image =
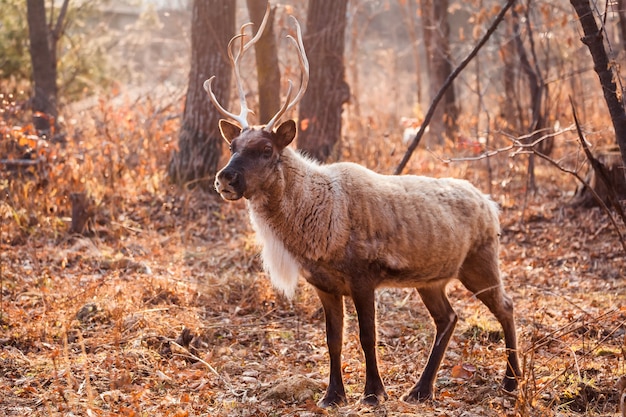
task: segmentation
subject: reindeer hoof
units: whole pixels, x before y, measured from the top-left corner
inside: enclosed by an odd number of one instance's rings
[[[317,405],[321,408],[329,408],[338,407],[344,405],[347,401],[345,395],[340,395],[336,394],[334,395],[327,395],[319,401]]]
[[[414,387],[410,392],[402,397],[402,400],[408,403],[419,403],[424,402],[433,398],[434,397],[432,389],[425,389],[417,387]]]
[[[502,382],[502,389],[507,392],[510,393],[516,390],[518,385],[518,381],[516,377],[506,376],[505,376]]]
[[[362,404],[370,406],[377,406],[381,404],[382,402],[388,398],[388,396],[385,391],[382,391],[382,393],[376,394],[377,393],[368,394],[364,394],[360,401]]]

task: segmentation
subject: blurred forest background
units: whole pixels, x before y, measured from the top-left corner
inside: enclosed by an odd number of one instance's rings
[[[297,147],[323,162],[351,160],[383,174],[402,173],[467,178],[502,206],[502,263],[505,285],[515,300],[525,380],[514,397],[497,391],[504,348],[499,327],[461,286],[451,285],[450,292],[461,317],[436,385],[436,400],[412,407],[399,400],[423,368],[434,329],[415,291],[388,288],[378,293],[380,368],[391,399],[375,410],[357,404],[365,378],[353,307],[349,305],[344,370],[351,405],[330,411],[316,408],[328,373],[322,310],[313,291],[303,284],[292,302],[273,291],[262,269],[243,202],[224,204],[212,190],[213,176],[229,157],[216,128],[220,116],[209,102],[201,82],[217,74],[214,90],[225,107],[238,112],[235,84],[226,57],[226,44],[244,22],[260,22],[266,1],[176,0],[80,1],[0,0],[0,410],[6,415],[246,415],[391,415],[514,416],[615,415],[624,401],[626,366],[626,306],[624,220],[626,137],[621,66],[626,62],[626,6],[623,1],[473,0],[314,0],[272,1],[271,27],[264,36],[267,49],[246,55],[241,68],[248,102],[261,124],[285,95],[289,78],[298,86],[300,76],[297,55],[285,36],[294,32],[288,16],[299,19],[311,68],[310,88],[293,117],[299,124]],[[585,32],[585,17],[597,25],[594,37]],[[604,65],[589,52],[604,52]]]

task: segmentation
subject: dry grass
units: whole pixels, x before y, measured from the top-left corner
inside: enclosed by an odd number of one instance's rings
[[[513,160],[502,154],[491,160],[491,192],[503,207],[502,266],[507,289],[515,300],[525,376],[516,396],[506,396],[497,388],[504,369],[503,343],[496,323],[483,306],[458,284],[450,287],[451,298],[461,318],[437,381],[437,399],[414,407],[398,400],[412,385],[424,366],[432,336],[432,324],[415,291],[383,289],[378,295],[381,371],[391,399],[377,409],[358,405],[365,378],[353,307],[349,304],[343,366],[350,406],[324,412],[313,405],[322,396],[328,370],[322,312],[313,291],[303,282],[292,303],[274,292],[261,268],[243,203],[225,204],[213,196],[170,187],[164,173],[171,150],[176,144],[178,120],[171,118],[172,108],[161,108],[147,100],[113,106],[104,98],[96,108],[67,120],[67,143],[38,148],[36,142],[12,149],[13,157],[30,145],[45,159],[44,171],[2,172],[0,280],[1,291],[0,408],[6,416],[86,415],[249,416],[373,415],[526,416],[608,415],[617,411],[616,379],[626,373],[624,255],[605,215],[597,209],[581,210],[569,206],[574,180],[548,166],[538,166],[539,193],[527,196],[523,155]],[[371,132],[367,140],[348,133],[343,158],[356,160],[383,172],[391,172],[401,155],[400,135]],[[485,190],[489,188],[486,162],[445,164],[423,149],[411,161],[409,171],[438,176],[451,175],[468,178]],[[70,210],[69,193],[85,191],[93,198],[96,213],[87,236],[68,235]],[[557,157],[576,161],[576,147],[565,138],[559,138]],[[18,142],[24,130],[5,132],[3,147]],[[464,148],[433,149],[439,156],[469,154]]]

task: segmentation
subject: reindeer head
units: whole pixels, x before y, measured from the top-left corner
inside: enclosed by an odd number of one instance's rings
[[[262,190],[270,183],[275,172],[282,150],[291,143],[296,134],[296,123],[292,120],[285,121],[274,131],[269,131],[262,127],[252,127],[242,131],[240,127],[232,123],[222,119],[219,125],[222,136],[229,143],[231,154],[228,164],[216,174],[215,188],[225,200],[237,200],[243,197],[250,199],[255,195],[257,191]]]
[[[230,145],[231,156],[227,165],[216,174],[215,188],[225,200],[237,200],[244,197],[249,199],[265,186],[271,178],[280,157],[282,150],[292,142],[296,134],[296,124],[292,119],[280,124],[274,131],[274,126],[286,112],[290,110],[300,101],[306,90],[309,77],[309,67],[303,44],[301,29],[296,19],[292,15],[296,28],[297,39],[288,36],[293,42],[298,52],[299,61],[302,71],[302,78],[299,90],[295,98],[290,102],[293,84],[290,79],[286,100],[275,116],[264,126],[249,126],[247,119],[250,110],[247,106],[238,64],[241,57],[248,49],[258,41],[264,29],[269,15],[270,7],[268,2],[266,14],[256,35],[248,42],[244,44],[245,28],[252,23],[242,25],[239,34],[231,39],[228,46],[229,59],[234,71],[240,102],[240,111],[239,115],[229,112],[220,105],[212,91],[212,83],[214,76],[204,82],[204,87],[214,105],[224,116],[239,123],[235,124],[223,119],[218,123],[222,136]],[[239,50],[236,55],[232,52],[234,41],[241,38]]]

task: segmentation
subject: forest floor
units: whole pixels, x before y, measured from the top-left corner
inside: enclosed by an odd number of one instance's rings
[[[607,416],[618,414],[617,378],[626,374],[626,259],[617,234],[602,209],[572,207],[573,179],[553,168],[539,164],[537,194],[525,194],[523,169],[516,170],[508,184],[501,177],[507,166],[495,172],[493,196],[503,208],[501,264],[505,286],[515,303],[524,374],[519,391],[509,396],[498,389],[506,366],[501,330],[488,310],[458,283],[450,284],[449,295],[460,318],[436,382],[436,399],[417,405],[404,404],[399,398],[411,388],[423,368],[433,336],[433,324],[414,289],[380,289],[377,296],[380,370],[390,398],[376,409],[358,404],[365,377],[353,305],[348,301],[343,366],[349,405],[325,411],[315,406],[323,394],[328,372],[323,313],[313,290],[302,280],[293,301],[275,292],[262,268],[243,201],[229,204],[198,190],[187,191],[168,186],[164,172],[177,128],[160,118],[132,120],[128,114],[105,109],[109,119],[92,122],[91,127],[70,128],[70,143],[47,151],[46,172],[5,173],[2,182],[0,253],[0,414],[10,416],[360,416]],[[68,233],[70,210],[68,194],[85,189],[94,199],[94,213],[89,233],[78,235]],[[456,175],[476,179],[472,169],[446,169],[426,151],[421,151],[411,169],[429,175]],[[13,137],[23,147],[27,139]]]

